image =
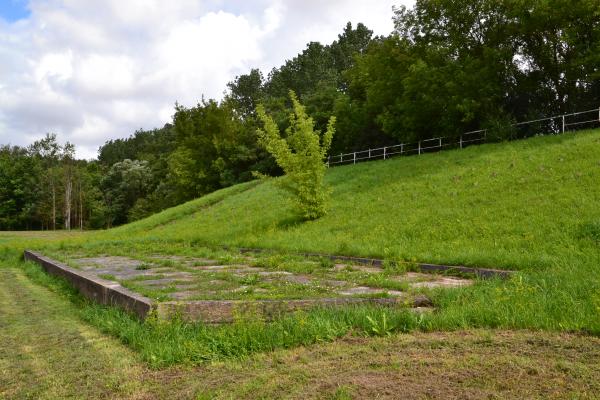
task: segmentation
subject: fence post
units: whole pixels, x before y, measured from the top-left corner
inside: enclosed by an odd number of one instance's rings
[[[384,147],[383,150],[383,158],[385,161],[386,157],[386,147]]]
[[[340,163],[343,163],[343,154],[340,154]]]
[[[599,111],[598,118],[599,123],[600,121],[600,106],[598,110]]]
[[[402,156],[403,152],[403,148],[404,144],[401,144],[400,147],[401,147],[400,151],[401,149],[400,153]]]
[[[370,160],[371,156],[371,149],[369,149],[368,152],[368,157]]]
[[[565,131],[565,115],[562,115],[562,132],[564,135]]]
[[[356,164],[356,152],[354,152],[353,155],[353,163]]]
[[[460,145],[460,149],[464,148],[463,147],[463,137],[464,136],[460,135],[459,143]]]
[[[439,146],[441,152],[442,146],[442,139],[440,136],[439,141]]]
[[[418,153],[420,156],[421,152],[421,141],[418,141]]]

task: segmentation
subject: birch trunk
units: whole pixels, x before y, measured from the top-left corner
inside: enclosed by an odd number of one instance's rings
[[[65,229],[70,231],[71,227],[71,205],[72,185],[72,181],[70,175],[69,177],[68,175],[67,180],[65,187]]]

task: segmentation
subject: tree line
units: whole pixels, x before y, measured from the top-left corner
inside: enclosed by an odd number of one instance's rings
[[[509,125],[516,121],[598,107],[600,99],[600,4],[595,0],[500,0],[418,0],[412,8],[400,7],[393,9],[394,31],[388,36],[375,36],[364,24],[347,24],[336,40],[327,45],[311,41],[300,54],[264,75],[255,68],[229,82],[223,100],[204,99],[194,107],[176,106],[172,122],[159,129],[136,131],[130,138],[110,140],[99,149],[98,160],[89,162],[74,159],[72,144],[60,145],[52,134],[26,148],[4,146],[0,148],[0,229],[102,228],[123,224],[229,185],[253,179],[253,173],[275,175],[282,173],[271,155],[260,146],[257,132],[260,127],[257,105],[261,105],[282,132],[288,128],[290,108],[289,90],[294,91],[318,129],[325,132],[331,115],[336,119],[336,131],[329,152],[333,154],[441,136],[453,137],[465,131]]]

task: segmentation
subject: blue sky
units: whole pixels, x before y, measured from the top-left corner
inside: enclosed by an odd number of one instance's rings
[[[27,7],[27,0],[0,0],[0,17],[9,22],[13,22],[22,19],[27,18],[30,14],[30,13]]]

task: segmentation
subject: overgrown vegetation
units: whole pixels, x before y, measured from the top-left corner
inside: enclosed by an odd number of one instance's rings
[[[313,44],[264,78],[258,69],[234,79],[221,103],[210,99],[190,108],[178,106],[171,125],[105,143],[96,161],[73,160],[73,147],[50,135],[26,148],[0,147],[0,229],[102,228],[142,220],[107,231],[76,234],[0,233],[0,307],[7,324],[0,324],[0,394],[38,397],[45,392],[36,381],[45,373],[72,365],[97,366],[96,373],[69,370],[70,386],[53,376],[49,397],[59,397],[85,379],[108,376],[100,390],[118,396],[131,389],[113,374],[115,362],[129,372],[130,356],[113,341],[95,352],[106,337],[79,323],[74,316],[134,349],[141,359],[153,367],[246,361],[254,354],[337,340],[359,341],[366,336],[381,336],[375,343],[393,344],[402,332],[483,329],[484,335],[462,348],[462,336],[448,352],[472,355],[473,348],[497,351],[491,329],[548,331],[535,333],[490,365],[469,358],[440,366],[446,380],[449,369],[487,365],[489,374],[477,375],[478,384],[497,378],[498,366],[527,346],[553,350],[536,364],[517,357],[503,371],[524,367],[478,398],[535,376],[516,397],[531,397],[530,388],[548,375],[562,391],[566,379],[573,385],[557,395],[576,397],[598,397],[597,338],[600,334],[600,208],[600,131],[544,137],[332,169],[324,175],[324,184],[333,188],[327,215],[300,223],[294,210],[282,202],[281,179],[248,182],[252,171],[274,175],[282,172],[269,154],[261,149],[257,128],[268,113],[271,133],[286,131],[293,143],[295,122],[325,132],[331,115],[336,117],[337,134],[329,141],[334,152],[455,134],[475,128],[504,125],[511,121],[596,107],[600,92],[600,6],[597,1],[535,0],[521,2],[421,0],[411,9],[395,9],[395,31],[387,37],[375,37],[364,25],[350,26],[330,45]],[[512,278],[488,280],[454,291],[431,291],[436,312],[419,314],[404,310],[363,306],[292,313],[270,322],[242,315],[232,325],[212,326],[181,321],[138,320],[118,310],[87,302],[60,280],[44,274],[39,267],[18,258],[25,246],[49,253],[198,255],[209,246],[217,246],[272,248],[283,253],[301,251],[386,258],[386,274],[393,274],[393,261],[456,264],[517,270]],[[296,382],[307,382],[310,362],[292,355],[293,362],[269,358],[266,368],[302,364]],[[442,340],[425,343],[419,353],[392,368],[410,372],[422,352],[445,347],[449,333]],[[298,120],[286,121],[290,88],[307,109]],[[368,345],[347,357],[357,360],[376,353],[362,368],[375,368],[380,347]],[[59,353],[64,338],[74,338],[85,359]],[[340,383],[336,372],[330,397],[349,397],[356,388]],[[585,362],[575,364],[565,337],[579,344]],[[267,377],[240,389],[246,397],[255,397]],[[215,386],[196,390],[199,396],[218,397]],[[200,198],[142,219],[148,215],[204,194]],[[285,263],[282,256],[257,262]],[[304,216],[321,215],[320,204]],[[246,285],[256,285],[258,277],[248,275]],[[437,358],[425,361],[428,374]],[[54,335],[38,337],[38,331],[51,330]],[[20,391],[16,383],[24,380],[29,387]],[[346,355],[335,355],[336,369]],[[548,389],[538,389],[541,397],[549,397]],[[552,358],[557,353],[566,354],[567,360]],[[539,126],[550,134],[555,126]],[[78,395],[93,393],[86,386]],[[44,287],[60,295],[51,297]],[[332,267],[324,261],[317,268]]]
[[[305,109],[299,102],[295,93],[290,91],[293,110],[289,117],[289,126],[286,130],[286,134],[283,138],[276,124],[266,113],[263,106],[259,106],[257,110],[258,117],[264,123],[264,129],[258,129],[259,142],[272,155],[279,166],[283,169],[285,176],[277,182],[292,194],[303,218],[310,220],[318,218],[326,214],[326,204],[329,193],[324,184],[324,179],[326,167],[324,160],[329,149],[335,132],[335,116],[329,119],[327,130],[321,137],[321,132],[314,132],[314,121],[306,113]]]
[[[115,336],[140,353],[143,359],[154,367],[163,367],[176,364],[184,364],[193,365],[205,362],[233,358],[244,358],[254,353],[333,340],[346,334],[352,329],[359,329],[366,334],[371,333],[371,319],[389,318],[395,332],[413,330],[419,322],[406,310],[387,310],[375,307],[350,307],[340,312],[329,309],[317,309],[307,312],[299,312],[279,319],[273,322],[267,322],[252,316],[239,315],[238,319],[232,324],[213,326],[196,323],[187,323],[178,319],[166,321],[150,318],[143,322],[118,309],[99,305],[84,299],[63,280],[44,273],[38,265],[31,263],[23,263],[20,267],[31,280],[47,287],[76,304],[81,317],[104,332]],[[14,263],[16,252],[11,252],[9,256],[2,257],[3,263]]]
[[[189,396],[191,392],[205,398],[277,396],[296,388],[299,398],[325,395],[372,397],[381,390],[381,382],[419,382],[419,377],[405,378],[414,368],[449,379],[448,371],[462,371],[451,384],[434,386],[444,395],[470,393],[521,397],[554,394],[559,397],[597,397],[600,284],[597,232],[600,167],[600,130],[569,135],[540,137],[523,141],[480,146],[411,158],[395,159],[327,170],[326,179],[333,189],[330,212],[319,220],[296,224],[292,207],[280,207],[282,192],[272,180],[233,186],[143,220],[107,231],[80,233],[56,232],[0,233],[0,311],[8,323],[0,325],[0,373],[0,395],[28,397],[65,397],[68,391],[87,394],[97,390],[121,397],[160,392],[159,397]],[[234,249],[222,250],[219,245],[277,248],[285,253],[257,258],[257,266],[295,270],[287,251],[330,252],[387,258],[385,274],[394,274],[392,260],[443,262],[516,269],[520,271],[510,280],[487,280],[458,290],[430,292],[437,310],[422,314],[394,308],[354,307],[297,312],[269,322],[241,314],[232,325],[216,326],[150,319],[143,323],[121,311],[85,301],[61,281],[44,274],[38,266],[18,259],[25,246],[49,254],[171,256],[207,257],[236,264]],[[93,370],[94,388],[77,386]],[[128,379],[113,375],[114,365],[122,365]],[[331,263],[314,261],[312,268],[331,268]],[[135,351],[128,353],[111,336]],[[561,383],[540,383],[544,376]],[[430,383],[420,393],[431,394]],[[50,288],[58,296],[50,296],[44,288]],[[159,383],[147,384],[145,379],[157,379]],[[400,194],[410,201],[395,201]],[[375,375],[378,385],[368,386]],[[296,265],[298,272],[310,266]],[[148,364],[153,370],[140,372]],[[474,334],[463,330],[480,329]]]

